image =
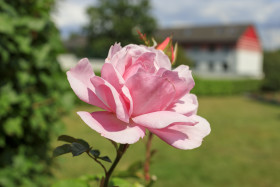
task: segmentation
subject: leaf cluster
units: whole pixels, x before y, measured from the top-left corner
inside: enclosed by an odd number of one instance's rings
[[[56,157],[64,154],[71,153],[72,153],[73,156],[78,156],[82,154],[82,153],[86,153],[94,159],[97,160],[101,160],[112,163],[111,162],[111,159],[107,156],[100,156],[100,151],[96,149],[92,149],[92,147],[90,147],[89,143],[82,139],[77,139],[67,135],[62,135],[58,137],[58,140],[61,141],[68,142],[68,144],[64,144],[55,148],[53,152],[53,156]]]

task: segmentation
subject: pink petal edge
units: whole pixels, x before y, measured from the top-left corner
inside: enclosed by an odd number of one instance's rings
[[[123,121],[128,123],[129,121],[129,117],[130,117],[128,113],[129,109],[128,109],[124,100],[122,97],[110,83],[100,77],[94,76],[96,77],[92,77],[91,80],[92,84],[96,87],[96,93],[98,98],[103,101],[103,103],[107,105],[111,110],[109,110],[115,112],[118,118]]]
[[[89,59],[83,58],[85,59],[80,60],[76,66],[67,71],[67,77],[71,87],[77,96],[83,101],[92,105],[93,105],[97,106],[106,110],[108,110],[107,106],[97,97],[95,93],[95,89],[90,80],[93,77],[95,77],[92,67],[88,60]]]
[[[211,130],[208,121],[203,118],[199,116],[194,116],[195,120],[199,121],[196,125],[192,126],[188,126],[181,124],[175,124],[169,127],[167,127],[163,129],[149,129],[149,130],[160,138],[167,143],[176,148],[185,150],[197,148],[198,147],[202,144],[203,138],[209,134]]]
[[[155,129],[159,129],[164,128],[172,124],[173,123],[186,123],[190,125],[191,126],[196,124],[197,122],[192,117],[188,117],[184,115],[175,112],[167,111],[156,111],[158,112],[154,112],[141,115],[132,118],[132,119],[134,122],[145,127]]]
[[[104,137],[114,141],[118,143],[125,144],[132,144],[138,141],[139,139],[144,137],[145,133],[145,129],[142,127],[138,126],[134,124],[128,124],[116,118],[115,114],[109,112],[103,111],[90,113],[79,111],[81,112],[77,112],[77,113],[86,124],[91,128],[99,133]]]

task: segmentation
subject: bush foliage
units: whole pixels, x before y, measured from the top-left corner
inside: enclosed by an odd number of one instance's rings
[[[194,93],[198,95],[231,95],[242,94],[242,93],[258,91],[261,85],[261,81],[259,80],[252,80],[248,79],[240,80],[224,80],[220,79],[218,80],[208,79],[204,79],[196,77],[194,77],[195,81],[195,86],[192,91]]]
[[[0,186],[46,186],[48,180],[42,179],[49,174],[48,166],[50,162],[49,146],[51,135],[59,129],[60,125],[59,119],[71,102],[71,97],[64,94],[68,86],[65,76],[62,72],[56,59],[57,54],[62,50],[61,46],[58,31],[50,18],[49,14],[54,4],[54,0],[20,0],[16,1],[4,0],[0,0],[0,77],[0,141]]]
[[[264,55],[264,71],[265,77],[263,83],[263,90],[268,91],[279,91],[280,89],[280,73],[279,75],[280,69],[280,51],[276,52],[265,52]]]

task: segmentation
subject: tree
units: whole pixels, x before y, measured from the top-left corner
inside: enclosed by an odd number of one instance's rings
[[[139,30],[143,33],[146,33],[148,36],[152,34],[156,28],[156,20],[151,16],[150,11],[151,7],[149,1],[150,0],[99,0],[96,6],[90,7],[87,10],[87,14],[89,18],[89,23],[84,29],[84,33],[87,38],[88,44],[85,51],[88,55],[96,57],[106,57],[110,46],[116,42],[121,42],[122,45],[126,45],[130,43],[139,43],[140,41],[138,38],[137,30]]]
[[[62,47],[60,40],[58,31],[52,21],[49,14],[54,5],[54,0],[0,0],[0,109],[0,186],[10,187],[17,186],[49,186],[46,177],[49,176],[50,152],[50,145],[51,135],[59,129],[60,119],[65,107],[69,107],[68,103],[71,103],[70,96],[65,95],[65,90],[68,89],[68,84],[64,74],[61,70],[56,58]]]

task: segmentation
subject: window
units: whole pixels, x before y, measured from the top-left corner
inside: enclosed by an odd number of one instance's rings
[[[216,46],[214,44],[210,44],[212,45],[209,45],[209,50],[210,52],[214,52],[216,50]]]
[[[198,61],[193,61],[193,65],[192,63],[194,69],[197,69],[198,67],[198,63],[197,65]]]
[[[224,45],[223,47],[223,51],[226,53],[228,53],[230,50],[230,46],[228,45]]]
[[[211,61],[209,61],[208,65],[209,71],[213,71],[214,69],[214,63]]]
[[[224,71],[227,72],[229,68],[228,64],[225,60],[222,64],[223,68]]]
[[[198,52],[199,51],[199,47],[197,46],[193,46],[192,49],[193,52]]]

